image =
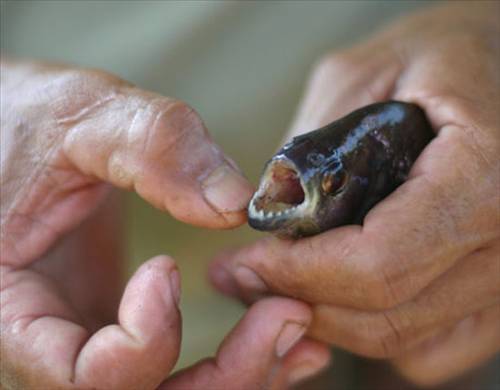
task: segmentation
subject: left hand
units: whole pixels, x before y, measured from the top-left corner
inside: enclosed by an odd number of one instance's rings
[[[412,380],[421,384],[433,384],[447,380],[484,362],[500,349],[498,326],[500,318],[499,263],[500,243],[498,168],[499,143],[498,51],[487,42],[495,42],[498,25],[490,16],[498,13],[498,5],[459,3],[430,9],[405,20],[372,40],[344,52],[327,57],[315,71],[292,134],[322,126],[365,104],[391,99],[417,103],[425,110],[438,134],[423,152],[413,167],[408,181],[375,207],[366,217],[363,226],[347,226],[334,229],[313,237],[292,241],[266,238],[248,247],[221,255],[212,268],[212,279],[220,290],[248,301],[273,293],[295,297],[314,304],[314,322],[310,331],[312,337],[369,357],[392,358],[403,373]]]
[[[328,362],[328,349],[317,342],[300,339],[311,320],[311,310],[307,305],[284,298],[273,298],[254,304],[223,343],[214,359],[207,359],[167,379],[177,360],[181,344],[180,279],[174,261],[164,255],[145,262],[128,282],[121,298],[120,283],[124,262],[121,256],[120,233],[121,214],[115,197],[109,197],[112,186],[134,190],[151,204],[185,222],[212,228],[232,228],[244,222],[244,206],[253,190],[210,137],[200,117],[185,103],[143,90],[103,71],[31,62],[1,62],[1,142],[0,209],[0,388],[5,389],[55,389],[62,390],[85,389],[152,390],[158,387],[172,389],[254,389],[282,387],[312,374]]]

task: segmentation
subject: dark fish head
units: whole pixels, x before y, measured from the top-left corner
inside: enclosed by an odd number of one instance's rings
[[[273,232],[280,236],[287,237],[297,237],[315,234],[323,230],[325,224],[331,225],[335,223],[335,218],[342,219],[349,192],[351,178],[344,163],[336,154],[334,149],[330,144],[330,150],[321,147],[315,148],[311,141],[314,137],[305,138],[298,137],[288,144],[267,163],[258,188],[251,201],[248,208],[249,224],[255,229]]]
[[[259,230],[271,231],[279,236],[295,238],[315,234],[337,226],[353,223],[362,223],[364,217],[371,207],[390,193],[403,182],[411,166],[427,143],[432,140],[434,133],[423,111],[417,105],[390,101],[363,107],[324,127],[295,138],[281,149],[266,165],[260,184],[249,205],[248,213],[250,225]]]

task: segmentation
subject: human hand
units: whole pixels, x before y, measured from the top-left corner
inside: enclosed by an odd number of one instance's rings
[[[179,310],[180,280],[174,261],[164,256],[151,259],[139,268],[126,287],[118,309],[118,324],[113,324],[119,300],[121,262],[118,233],[120,217],[115,198],[106,199],[112,186],[134,190],[147,201],[183,221],[210,228],[229,228],[241,224],[245,218],[244,210],[253,189],[209,136],[197,114],[184,103],[141,90],[104,72],[38,64],[3,62],[1,72],[2,163],[1,168],[1,387],[7,389],[154,389],[162,383],[161,388],[176,389],[239,387],[244,389],[279,386],[308,375],[328,363],[328,350],[315,341],[298,341],[311,316],[310,309],[304,304],[281,298],[273,298],[254,305],[221,346],[215,359],[206,360],[166,380],[178,357],[180,343],[181,319]]]
[[[407,378],[421,384],[436,384],[454,377],[484,362],[500,349],[500,256],[499,173],[498,156],[500,151],[499,114],[499,47],[498,4],[475,3],[445,4],[404,19],[367,42],[345,51],[325,57],[314,71],[304,100],[289,137],[318,128],[361,106],[390,99],[416,103],[425,110],[437,134],[412,168],[408,181],[370,211],[362,226],[344,226],[310,238],[293,241],[266,238],[250,246],[223,254],[217,258],[211,269],[212,281],[222,291],[251,302],[271,292],[301,299],[314,304],[314,321],[309,333],[312,337],[369,357],[390,358]]]

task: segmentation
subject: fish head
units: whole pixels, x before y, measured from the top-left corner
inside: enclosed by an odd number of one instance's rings
[[[312,144],[305,145],[300,139],[288,144],[269,161],[266,165],[257,190],[250,202],[248,210],[249,224],[255,229],[272,232],[283,237],[298,237],[312,235],[324,230],[326,225],[331,226],[341,223],[350,200],[347,195],[349,191],[350,175],[345,163],[331,147],[328,151],[324,147],[314,148]]]
[[[271,232],[279,236],[295,238],[316,234],[334,227],[353,223],[362,224],[367,212],[378,202],[390,193],[405,180],[411,166],[426,145],[435,135],[422,109],[413,104],[389,101],[363,107],[321,128],[294,138],[281,149],[266,165],[259,186],[250,203],[248,210],[249,224],[256,229]]]

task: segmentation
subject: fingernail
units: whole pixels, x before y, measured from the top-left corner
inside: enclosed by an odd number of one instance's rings
[[[169,275],[170,279],[170,283],[171,293],[173,298],[176,305],[177,306],[179,306],[180,300],[180,288],[181,290],[180,283],[180,275],[178,271],[179,270],[172,270]]]
[[[276,353],[278,358],[282,358],[300,339],[304,334],[307,328],[302,324],[294,322],[287,322],[282,329],[278,337],[276,345]]]
[[[240,286],[247,290],[249,290],[254,293],[262,293],[268,290],[266,285],[264,281],[254,271],[249,268],[245,266],[239,266],[234,272],[234,277]]]
[[[253,193],[253,188],[247,180],[227,163],[224,163],[217,168],[203,181],[202,186],[205,199],[219,212],[232,212],[241,211],[246,208]]]
[[[288,375],[288,380],[289,384],[295,384],[304,380],[310,377],[317,375],[327,367],[328,367],[328,362],[326,365],[323,361],[322,365],[312,361],[310,361],[302,364],[291,370],[291,371]]]

